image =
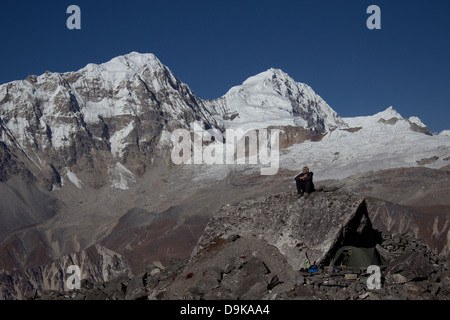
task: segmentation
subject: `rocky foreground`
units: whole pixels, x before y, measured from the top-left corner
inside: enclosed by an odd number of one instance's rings
[[[264,300],[320,299],[325,300],[396,300],[401,299],[424,300],[450,300],[450,265],[447,256],[434,254],[428,245],[410,234],[394,235],[373,229],[365,200],[349,193],[335,191],[313,193],[309,199],[299,198],[292,193],[286,192],[267,197],[255,198],[224,206],[209,222],[190,259],[186,261],[173,261],[165,266],[157,263],[148,266],[146,271],[138,275],[131,275],[125,270],[116,270],[117,277],[107,282],[92,283],[82,279],[80,289],[62,292],[36,290],[30,298],[42,300],[56,299],[95,300],[135,300],[139,299],[160,300],[215,300],[219,299]],[[381,273],[381,289],[369,288],[368,281],[373,275],[369,274],[366,267],[347,267],[335,264],[334,255],[340,246],[351,245],[363,247],[374,246],[384,262],[379,266]],[[314,272],[306,267],[313,264],[320,268]]]

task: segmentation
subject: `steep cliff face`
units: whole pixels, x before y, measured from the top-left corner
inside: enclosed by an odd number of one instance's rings
[[[449,223],[450,215],[450,203],[447,195],[450,191],[449,170],[444,167],[440,169],[420,168],[401,168],[354,175],[344,180],[332,181],[324,181],[325,184],[338,186],[342,189],[365,197],[372,222],[377,229],[396,235],[409,234],[424,241],[435,254],[448,255],[450,251],[450,227]]]
[[[189,128],[191,121],[201,121],[205,127],[217,127],[216,122],[188,86],[175,77],[153,54],[141,54],[133,52],[100,65],[90,64],[76,72],[58,73],[47,72],[40,76],[30,76],[22,81],[15,81],[0,86],[0,179],[1,197],[0,214],[2,221],[0,232],[1,272],[2,276],[1,287],[5,285],[4,280],[9,284],[2,298],[19,298],[27,287],[27,278],[33,287],[53,288],[53,278],[66,266],[58,262],[65,257],[95,246],[123,214],[135,206],[127,195],[117,194],[131,189],[144,174],[149,172],[155,161],[166,162],[170,154],[159,144],[163,130],[171,132],[177,128]],[[91,260],[102,259],[102,255],[93,250]],[[103,276],[93,275],[97,282],[105,280]]]
[[[96,245],[79,252],[65,255],[58,259],[29,269],[16,270],[5,273],[0,273],[0,281],[2,285],[0,288],[0,299],[4,300],[32,298],[40,292],[47,290],[52,290],[64,292],[74,288],[68,286],[68,283],[75,284],[79,280],[81,286],[81,280],[85,280],[93,283],[109,281],[123,275],[128,276],[130,271],[126,260],[122,259],[121,255],[99,245]],[[73,270],[67,268],[70,266],[76,266],[80,269],[79,279],[76,280],[70,277],[75,274]]]
[[[399,235],[408,234],[420,239],[429,247],[431,251],[438,255],[444,256],[448,256],[450,249],[450,228],[449,224],[450,212],[450,206],[439,206],[409,207],[378,199],[370,198],[367,201],[373,223],[376,228],[390,234]]]
[[[108,183],[108,173],[117,171],[116,164],[123,165],[134,174],[142,175],[151,164],[155,155],[155,150],[163,129],[171,131],[178,127],[189,128],[189,123],[200,119],[206,126],[216,127],[215,121],[189,87],[176,78],[153,54],[130,53],[100,65],[90,64],[78,71],[65,73],[47,73],[40,76],[29,76],[26,80],[13,82],[0,86],[0,132],[2,153],[0,177],[5,180],[10,176],[20,174],[28,178],[36,177],[49,191],[69,181],[80,187],[77,174],[83,175],[83,183],[95,187],[99,187]]]

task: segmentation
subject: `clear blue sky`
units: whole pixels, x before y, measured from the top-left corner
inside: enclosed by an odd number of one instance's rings
[[[228,89],[243,82],[248,77],[273,67],[282,69],[297,81],[309,84],[341,116],[371,115],[392,106],[405,117],[416,115],[435,132],[450,128],[450,0],[341,0],[302,0],[276,1],[231,0],[135,1],[63,0],[45,1],[0,0],[0,83],[26,78],[30,74],[40,75],[47,70],[54,72],[76,71],[89,63],[101,63],[130,52],[153,53],[201,98],[215,98],[225,94]],[[73,3],[81,8],[81,30],[70,30],[66,27],[67,7]],[[370,30],[366,27],[367,7],[373,3],[381,8],[381,30]]]

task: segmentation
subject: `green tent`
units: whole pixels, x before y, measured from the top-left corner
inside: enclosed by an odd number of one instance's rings
[[[338,266],[345,267],[349,267],[364,268],[370,265],[382,265],[383,263],[382,259],[374,247],[370,248],[365,248],[350,246],[344,246],[339,249],[336,253],[333,260],[333,265]]]

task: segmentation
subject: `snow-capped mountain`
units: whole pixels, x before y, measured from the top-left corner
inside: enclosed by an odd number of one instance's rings
[[[289,147],[279,165],[284,168],[299,168],[307,164],[314,168],[318,179],[341,179],[355,174],[404,167],[415,167],[426,166],[432,168],[440,168],[450,164],[450,139],[444,135],[433,135],[418,117],[403,118],[392,106],[372,116],[350,117],[342,118],[349,128],[338,128],[327,133],[319,143],[309,141]]]
[[[344,178],[356,173],[402,167],[419,167],[440,168],[450,163],[450,141],[447,130],[434,137],[417,117],[404,118],[391,107],[373,116],[342,118],[307,85],[295,81],[281,70],[271,69],[249,78],[218,99],[203,101],[152,54],[142,54],[134,52],[101,64],[90,64],[76,72],[50,73],[0,85],[0,251],[0,271],[0,279],[11,279],[12,270],[27,269],[4,292],[0,287],[0,298],[18,296],[10,291],[17,282],[46,287],[42,283],[55,284],[63,272],[50,264],[73,252],[83,253],[89,248],[105,248],[130,259],[134,267],[142,267],[144,263],[183,256],[192,248],[213,212],[226,203],[286,187],[286,175],[258,177],[246,174],[260,170],[259,165],[239,164],[208,165],[202,164],[176,166],[170,161],[171,133],[177,128],[191,129],[193,121],[200,121],[207,128],[216,128],[222,131],[228,128],[257,129],[276,127],[285,132],[280,137],[291,141],[281,145],[279,166],[287,175],[307,164],[314,171],[316,179]],[[114,261],[98,264],[98,270],[111,267]],[[39,282],[28,281],[32,274]],[[262,187],[256,179],[267,182]]]
[[[403,140],[405,150],[420,150],[421,159],[403,158],[394,166],[413,165],[429,154],[423,151],[438,142],[440,160],[433,165],[446,164],[446,132],[434,137],[418,117],[404,118],[392,107],[371,116],[342,118],[308,85],[297,82],[280,69],[271,69],[246,79],[241,85],[233,87],[223,97],[206,101],[200,99],[152,54],[142,54],[133,52],[102,64],[90,64],[76,72],[58,73],[46,73],[40,76],[30,76],[22,81],[15,81],[0,86],[0,115],[1,181],[17,175],[42,182],[48,190],[61,187],[66,181],[79,188],[86,186],[99,187],[107,185],[124,190],[150,167],[155,159],[165,155],[157,154],[161,146],[171,147],[171,140],[164,134],[178,128],[189,128],[194,121],[201,121],[206,128],[239,128],[245,130],[278,127],[288,133],[282,137],[290,142],[280,144],[285,147],[304,148],[310,143],[295,145],[306,140],[322,140],[320,144],[311,143],[314,152],[295,157],[297,163],[292,163],[288,151],[280,163],[295,168],[302,161],[334,167],[337,156],[352,170],[346,173],[356,173],[363,169],[348,159],[362,159],[370,154],[378,163],[374,168],[390,167],[386,161],[380,163],[377,154],[391,154],[384,147],[389,140],[389,148]],[[352,152],[347,154],[344,150],[367,150],[363,158]],[[329,157],[329,150],[334,150],[333,156]],[[403,148],[396,147],[394,154]]]
[[[417,117],[413,116],[408,119],[403,118],[392,106],[383,111],[371,116],[349,117],[344,119],[345,122],[349,127],[356,128],[360,127],[366,131],[379,132],[391,132],[391,133],[407,131],[414,131],[430,135],[431,133],[425,124]]]
[[[405,118],[392,107],[370,116],[348,117],[341,117],[319,96],[308,85],[297,82],[279,69],[270,69],[244,81],[242,85],[231,88],[225,95],[217,99],[207,101],[206,105],[217,121],[227,128],[241,128],[245,130],[280,126],[284,133],[281,137],[292,142],[283,144],[288,148],[281,154],[280,167],[288,170],[297,169],[307,165],[314,169],[319,179],[344,178],[357,173],[402,167],[424,166],[438,168],[450,164],[450,142],[446,137],[446,130],[438,136],[433,136],[425,124],[416,116]],[[301,130],[303,127],[317,134],[314,136]]]
[[[346,126],[341,118],[329,105],[306,84],[296,82],[287,74],[281,70],[273,68],[249,78],[240,85],[232,88],[223,96],[217,99],[207,101],[206,105],[218,122],[223,123],[224,126],[233,128],[238,127],[244,130],[264,128],[271,126],[300,126],[319,133],[324,133],[338,127]]]
[[[49,190],[55,187],[59,187],[69,180],[79,188],[81,184],[78,174],[85,174],[84,181],[93,186],[108,183],[103,176],[108,172],[113,176],[110,180],[123,173],[129,176],[129,172],[117,169],[126,167],[135,173],[142,174],[151,163],[155,147],[161,135],[162,130],[171,130],[181,127],[188,128],[191,122],[199,120],[211,127],[217,126],[214,119],[188,86],[175,77],[153,54],[141,54],[134,52],[127,55],[117,57],[108,62],[99,65],[91,64],[75,72],[61,73],[46,73],[40,76],[30,76],[25,80],[12,82],[0,86],[0,140],[3,151],[0,157],[2,163],[8,162],[7,166],[2,166],[0,176],[4,179],[17,174],[43,180]]]
[[[0,141],[2,167],[0,174],[2,181],[11,176],[20,175],[42,182],[49,190],[63,186],[66,181],[79,188],[85,185],[99,187],[107,184],[120,189],[125,189],[136,180],[135,174],[141,175],[151,166],[159,146],[170,146],[170,141],[164,134],[178,128],[188,128],[193,121],[200,120],[207,127],[223,129],[238,128],[245,130],[272,127],[284,127],[284,139],[290,141],[283,146],[290,146],[306,140],[322,140],[317,157],[322,160],[330,158],[323,154],[324,144],[333,142],[337,146],[329,147],[342,155],[347,143],[353,146],[360,144],[365,147],[371,144],[370,153],[385,152],[376,148],[389,139],[405,140],[410,132],[420,133],[418,141],[431,133],[418,117],[404,118],[391,107],[372,116],[342,118],[308,85],[296,81],[280,69],[271,69],[246,79],[241,85],[233,87],[223,96],[217,99],[204,101],[199,98],[152,54],[142,54],[133,52],[102,64],[90,64],[76,72],[58,73],[46,73],[40,76],[30,76],[25,80],[12,82],[0,86]],[[434,144],[426,142],[424,148]]]

